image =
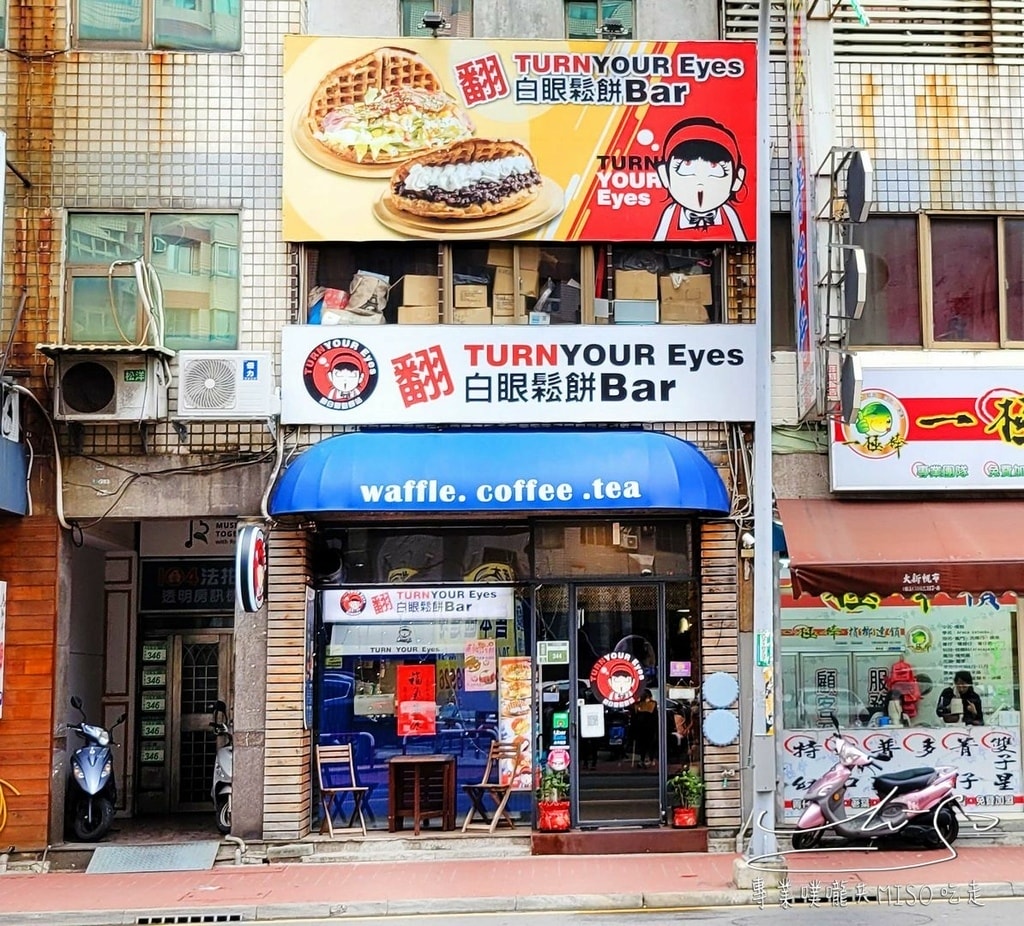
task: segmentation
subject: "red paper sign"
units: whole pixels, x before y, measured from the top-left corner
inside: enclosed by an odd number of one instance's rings
[[[396,693],[397,697],[397,735],[402,736],[415,736],[434,735],[436,728],[436,683],[434,667],[422,665],[400,665],[397,669]]]

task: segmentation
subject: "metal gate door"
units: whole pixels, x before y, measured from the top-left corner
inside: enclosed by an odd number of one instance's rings
[[[217,742],[210,729],[213,705],[218,698],[231,705],[233,693],[232,678],[232,635],[221,633],[174,634],[171,639],[171,662],[168,687],[170,695],[169,713],[170,717],[169,743],[171,811],[188,811],[205,810],[211,807],[209,795]]]

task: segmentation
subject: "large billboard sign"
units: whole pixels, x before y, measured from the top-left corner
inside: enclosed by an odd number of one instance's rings
[[[589,422],[744,421],[753,420],[751,380],[754,349],[754,325],[676,326],[458,326],[285,326],[282,330],[282,422],[289,424],[364,425],[383,424],[493,424]]]
[[[753,240],[756,224],[756,82],[754,42],[636,42],[401,39],[399,48],[385,40],[291,35],[284,38],[283,236],[288,241],[525,238],[554,241],[671,241],[712,242]]]

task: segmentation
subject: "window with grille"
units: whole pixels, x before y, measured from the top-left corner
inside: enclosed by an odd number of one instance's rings
[[[570,39],[593,39],[597,38],[624,39],[632,38],[635,30],[634,19],[634,3],[630,0],[569,0],[566,4],[566,37]],[[616,22],[621,27],[620,31],[611,32]]]
[[[226,52],[239,50],[241,46],[241,0],[76,0],[75,39],[78,45],[87,47],[142,48]]]
[[[860,5],[869,19],[869,26],[862,25],[851,4],[830,2],[811,4],[810,19],[823,18],[833,11],[834,48],[836,57],[885,58],[897,57],[978,59],[993,61],[1024,60],[1024,0],[912,0],[896,5],[875,0],[861,0]],[[723,37],[727,39],[756,39],[759,4],[748,0],[724,0],[721,7]],[[785,53],[786,2],[773,2],[771,6],[770,43],[773,52]]]
[[[239,226],[238,215],[175,213],[71,213],[68,218],[64,341],[70,344],[153,344],[155,334],[153,317],[145,309],[132,262],[141,257],[148,261],[159,281],[165,346],[173,350],[210,348],[229,349],[236,348],[240,291],[237,269]]]
[[[401,35],[407,36],[431,37],[433,33],[422,26],[423,13],[436,12],[443,16],[448,25],[443,34],[452,37],[471,37],[473,33],[472,0],[401,0]]]

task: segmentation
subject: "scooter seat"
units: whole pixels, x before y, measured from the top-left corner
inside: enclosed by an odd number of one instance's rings
[[[918,767],[879,775],[873,781],[874,790],[880,795],[885,795],[895,790],[898,795],[920,789],[928,785],[937,775],[935,768]]]

